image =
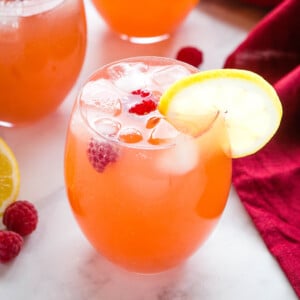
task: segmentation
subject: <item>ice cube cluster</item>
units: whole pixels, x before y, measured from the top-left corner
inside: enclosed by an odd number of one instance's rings
[[[105,76],[97,75],[83,87],[80,98],[81,111],[91,127],[101,135],[113,140],[138,148],[156,148],[162,146],[164,149],[156,162],[157,167],[161,172],[172,173],[178,175],[191,171],[197,165],[199,157],[199,151],[191,138],[181,134],[168,122],[164,118],[158,111],[152,111],[144,115],[137,115],[129,112],[130,108],[140,102],[147,97],[149,91],[149,95],[160,95],[175,81],[190,74],[190,71],[183,66],[178,65],[158,66],[147,65],[143,63],[128,63],[122,62],[108,67],[105,71]],[[140,90],[148,92],[141,95]]]
[[[143,90],[148,91],[152,94],[160,95],[175,81],[191,73],[186,67],[179,65],[151,65],[141,62],[122,62],[109,66],[104,70],[105,76],[101,76],[103,73],[96,74],[91,81],[87,82],[83,88],[81,93],[80,100],[81,109],[90,126],[100,134],[110,138],[133,144],[138,143],[144,148],[146,143],[148,146],[174,143],[174,139],[179,135],[178,131],[161,116],[157,110],[143,116],[137,116],[132,114],[128,114],[129,108],[141,101],[141,96],[131,92],[138,90]]]
[[[91,127],[102,135],[112,138],[122,137],[121,141],[136,143],[138,142],[156,145],[165,143],[169,143],[178,135],[178,131],[174,128],[160,116],[158,112],[154,112],[144,117],[140,118],[142,122],[136,122],[137,119],[133,115],[130,119],[118,116],[127,111],[130,107],[140,101],[140,96],[132,94],[132,91],[141,89],[161,94],[175,81],[191,73],[184,66],[176,65],[151,66],[141,62],[121,62],[107,67],[106,72],[106,78],[102,78],[101,75],[96,79],[87,82],[83,88],[80,99],[80,103],[82,111]],[[154,117],[158,119],[150,130],[146,137],[139,138],[146,127],[147,120]],[[139,130],[142,125],[143,130]],[[125,133],[129,133],[126,138]]]

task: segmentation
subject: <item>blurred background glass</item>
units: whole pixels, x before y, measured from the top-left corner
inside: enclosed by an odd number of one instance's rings
[[[93,4],[110,28],[121,36],[121,38],[130,40],[131,42],[140,43],[149,43],[161,41],[167,38],[176,30],[199,1],[197,0],[142,0],[144,1],[138,0],[92,0]]]
[[[9,127],[26,124],[39,119],[55,110],[64,99],[77,79],[84,60],[86,48],[86,20],[84,6],[82,0],[29,0],[25,1],[19,0],[12,1],[0,0],[0,125]]]

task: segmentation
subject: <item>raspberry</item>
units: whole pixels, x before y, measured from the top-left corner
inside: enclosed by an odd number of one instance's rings
[[[145,97],[149,96],[150,94],[150,92],[146,90],[138,89],[131,92],[131,94],[135,95],[139,95],[144,98]]]
[[[129,110],[130,113],[134,113],[138,115],[144,115],[150,113],[150,112],[155,110],[157,106],[157,101],[154,101],[158,99],[157,95],[152,94],[150,91],[141,89],[138,89],[131,92],[132,95],[139,96],[138,98],[145,98],[142,100],[143,101],[136,104],[132,107]]]
[[[151,99],[146,99],[148,100],[144,100],[140,103],[138,103],[129,109],[130,114],[131,113],[134,113],[140,115],[144,115],[150,113],[150,112],[155,110],[157,106],[156,102],[155,102]]]
[[[21,200],[14,202],[7,207],[4,213],[3,218],[3,224],[6,225],[7,229],[15,232],[22,236],[28,235],[36,229],[38,220],[38,214],[36,209],[33,204],[28,201],[24,200]]]
[[[11,231],[0,230],[0,263],[4,263],[8,262],[14,258],[18,255],[23,245],[23,239],[18,233]]]
[[[180,50],[177,54],[176,59],[187,63],[196,67],[199,67],[200,65],[203,61],[203,55],[202,51],[194,47],[188,46],[189,47],[184,47],[180,49]]]
[[[118,153],[116,149],[110,144],[105,142],[99,142],[94,139],[91,139],[87,152],[89,161],[96,170],[98,172],[102,173],[105,169],[107,165],[116,161],[118,157]]]

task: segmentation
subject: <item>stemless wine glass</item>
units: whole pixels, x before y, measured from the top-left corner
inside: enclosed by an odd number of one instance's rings
[[[65,153],[65,177],[68,196],[71,208],[83,232],[94,247],[110,261],[121,267],[134,272],[149,273],[164,271],[179,264],[191,256],[206,239],[218,222],[227,201],[231,179],[231,158],[228,152],[229,144],[223,117],[216,111],[206,129],[196,138],[180,132],[164,119],[156,108],[157,101],[166,88],[175,81],[199,70],[191,66],[173,59],[158,57],[137,57],[123,60],[104,66],[93,74],[83,86],[75,103],[69,125]]]
[[[193,9],[200,0],[162,0],[128,0],[124,1],[114,0],[92,0],[93,3],[97,10],[112,30],[119,34],[122,39],[126,39],[136,43],[151,43],[163,40],[169,37],[179,26],[185,19],[192,9]]]
[[[39,119],[56,109],[63,100],[75,82],[83,63],[86,47],[86,23],[85,12],[82,0],[0,0],[0,125],[9,127],[17,125],[22,125]]]

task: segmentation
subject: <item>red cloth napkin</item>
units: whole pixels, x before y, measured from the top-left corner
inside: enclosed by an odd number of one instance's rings
[[[300,63],[300,0],[285,0],[265,16],[249,34],[248,36],[226,60],[225,67],[233,67],[255,71],[265,77],[269,82],[274,83]]]
[[[300,45],[300,32],[299,28],[300,8],[300,0],[286,0],[267,15],[253,30],[246,39],[226,60],[224,67],[248,69],[259,73],[270,81],[274,86],[283,104],[283,118],[279,130],[272,140],[262,150],[250,156],[234,160],[233,165],[233,183],[239,196],[270,251],[274,256],[285,273],[296,293],[300,297]]]

